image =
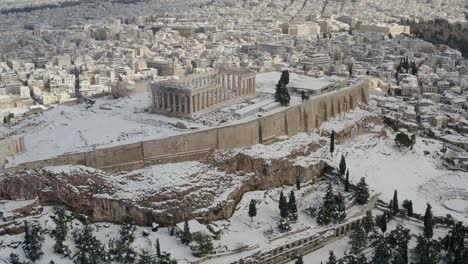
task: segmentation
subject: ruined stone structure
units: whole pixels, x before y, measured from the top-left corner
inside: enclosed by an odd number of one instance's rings
[[[190,75],[178,80],[173,80],[151,84],[152,94],[152,111],[174,116],[185,117],[190,117],[211,111],[233,99],[244,97],[250,97],[255,95],[255,73],[245,69],[216,69],[207,73]]]
[[[330,118],[355,108],[359,102],[367,103],[369,95],[369,82],[366,78],[351,86],[315,97],[301,104],[270,115],[245,122],[226,126],[217,127],[161,139],[145,141],[113,147],[100,148],[87,152],[67,153],[51,159],[30,162],[6,169],[10,171],[37,168],[48,166],[55,166],[71,164],[76,165],[83,165],[112,171],[125,170],[156,164],[201,159],[206,157],[216,149],[225,149],[244,148],[256,144],[267,144],[273,142],[277,137],[285,135],[290,137],[302,132],[311,132]]]

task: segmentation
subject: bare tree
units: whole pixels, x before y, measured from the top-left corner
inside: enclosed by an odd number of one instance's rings
[[[321,13],[319,13],[323,16],[324,13],[327,6],[329,2],[329,0],[323,0],[322,5]]]

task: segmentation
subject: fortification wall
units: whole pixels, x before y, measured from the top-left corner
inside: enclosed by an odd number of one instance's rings
[[[277,113],[247,122],[209,129],[192,133],[175,136],[162,139],[145,141],[133,144],[122,145],[115,147],[101,148],[88,152],[65,154],[52,159],[24,163],[16,167],[8,168],[9,171],[25,168],[34,168],[46,166],[72,164],[83,165],[110,170],[125,170],[142,167],[147,165],[170,162],[176,162],[199,159],[206,157],[216,149],[227,149],[242,148],[261,143],[266,144],[272,142],[278,137],[284,135],[293,136],[300,132],[309,132],[317,128],[329,118],[342,112],[354,109],[358,102],[367,102],[369,95],[369,81],[365,80],[353,86],[315,97],[301,104]]]
[[[13,155],[23,152],[25,148],[23,137],[13,136],[14,137],[10,137],[0,140],[0,167],[3,167],[6,161],[6,157]]]

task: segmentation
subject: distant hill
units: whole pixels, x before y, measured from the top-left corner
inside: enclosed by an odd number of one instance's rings
[[[460,23],[453,24],[444,19],[437,19],[433,20],[419,23],[410,22],[404,23],[411,26],[411,34],[426,41],[428,41],[434,44],[442,44],[447,45],[452,48],[458,50],[462,53],[465,58],[468,58],[468,28]]]

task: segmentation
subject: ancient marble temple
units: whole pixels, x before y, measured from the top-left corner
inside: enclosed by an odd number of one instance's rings
[[[187,117],[193,117],[213,110],[223,106],[228,102],[243,97],[251,97],[255,95],[255,73],[246,69],[227,69],[222,68],[213,70],[206,73],[189,75],[179,80],[173,80],[155,83],[151,84],[152,94],[152,111],[174,116]]]

